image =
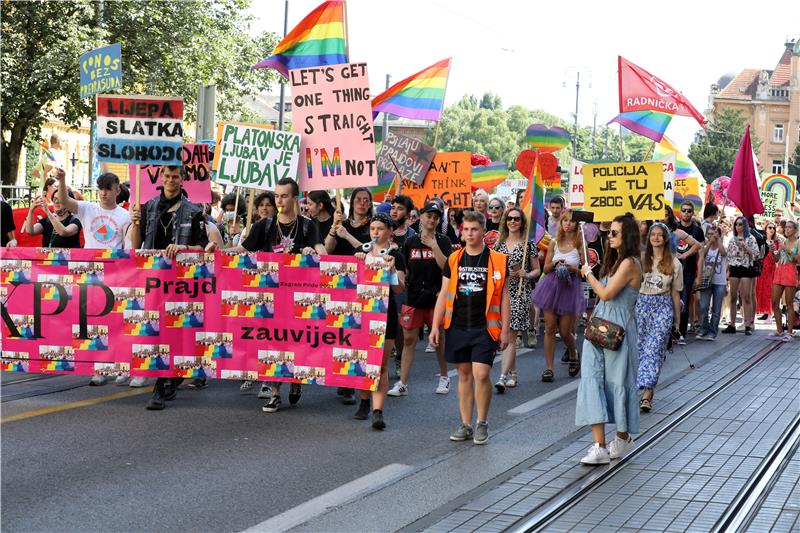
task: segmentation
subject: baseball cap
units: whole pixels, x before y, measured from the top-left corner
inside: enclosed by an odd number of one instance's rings
[[[429,212],[436,212],[441,218],[444,214],[443,210],[438,201],[428,201],[420,212],[422,214]]]

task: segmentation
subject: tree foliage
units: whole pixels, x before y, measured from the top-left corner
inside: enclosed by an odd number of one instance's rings
[[[574,129],[564,120],[539,108],[534,110],[519,106],[512,106],[504,110],[500,97],[487,92],[480,100],[473,95],[464,95],[460,101],[444,110],[439,126],[438,149],[442,151],[466,151],[485,155],[494,161],[506,161],[512,169],[520,151],[530,147],[525,143],[525,130],[532,124],[541,123],[549,127],[558,126],[565,128],[572,133]],[[591,127],[579,127],[577,135],[577,158],[583,161],[598,160],[623,161],[618,131],[603,125],[595,131],[593,152]],[[653,142],[635,134],[624,135],[625,151],[625,160],[640,161],[646,154]],[[572,155],[572,145],[555,153],[564,169],[568,166]],[[428,131],[426,142],[433,143],[435,136],[434,131]]]
[[[250,69],[251,65],[269,55],[278,41],[277,35],[265,33],[252,38],[249,33],[249,18],[244,14],[251,0],[183,0],[176,2],[153,0],[121,0],[102,3],[102,18],[98,12],[99,3],[88,0],[74,0],[67,2],[17,2],[2,0],[3,47],[0,62],[2,77],[2,178],[4,183],[14,182],[18,166],[20,150],[27,135],[37,135],[50,114],[73,126],[94,113],[93,99],[80,99],[78,61],[81,54],[104,44],[122,43],[123,94],[135,93],[183,97],[186,119],[193,120],[198,87],[202,83],[216,83],[218,119],[238,118],[245,112],[241,96],[265,90],[278,78],[274,71]]]
[[[723,109],[710,117],[710,122],[705,132],[700,132],[689,150],[688,156],[692,160],[709,183],[721,176],[725,175],[730,176],[746,127],[746,119],[739,110]],[[761,142],[751,131],[751,141],[754,152],[758,152]]]
[[[792,156],[789,160],[788,170],[787,174],[794,176],[800,175],[800,142],[796,146]]]

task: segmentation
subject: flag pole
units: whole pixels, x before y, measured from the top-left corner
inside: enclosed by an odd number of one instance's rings
[[[648,161],[650,157],[654,150],[655,144],[656,146],[656,141],[652,141],[652,142],[649,147],[648,150],[642,160],[644,163],[644,161]]]
[[[525,213],[528,219],[528,226],[527,231],[528,235],[523,235],[524,243],[522,263],[522,270],[525,271],[525,267],[529,254],[528,250],[529,248],[530,236],[534,235],[535,225],[532,216],[533,207],[535,192],[535,179],[539,153],[537,149],[531,176],[529,176],[529,185],[528,187],[531,191],[531,195]],[[523,289],[523,284],[521,279],[518,288],[518,297],[522,295]]]
[[[348,62],[350,58],[349,49],[349,27],[347,13],[347,3],[345,0],[343,3],[343,16],[345,39],[345,51]]]
[[[390,159],[395,169],[397,174],[397,178],[396,179],[398,180],[397,191],[396,195],[399,195],[402,189],[402,183],[404,178],[403,177],[394,159],[390,155]]]

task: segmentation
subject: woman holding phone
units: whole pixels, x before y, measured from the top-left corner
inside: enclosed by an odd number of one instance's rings
[[[516,364],[516,340],[520,332],[527,331],[530,325],[529,303],[533,282],[540,274],[537,248],[534,241],[525,241],[527,226],[525,215],[520,208],[512,207],[505,212],[500,221],[500,231],[495,250],[508,255],[509,283],[509,290],[511,306],[510,333],[508,346],[503,352],[500,377],[495,386],[498,393],[504,393],[506,388],[516,387],[518,380]]]

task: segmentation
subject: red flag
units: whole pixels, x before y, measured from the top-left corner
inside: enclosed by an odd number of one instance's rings
[[[704,129],[708,121],[682,94],[667,83],[638,66],[618,55],[619,89],[619,113],[625,113],[637,111],[655,111],[669,114],[693,117]]]
[[[733,168],[727,192],[727,196],[739,209],[747,219],[755,214],[760,214],[764,212],[764,207],[760,197],[756,176],[755,164],[750,135],[750,126],[748,125],[742,140]]]

